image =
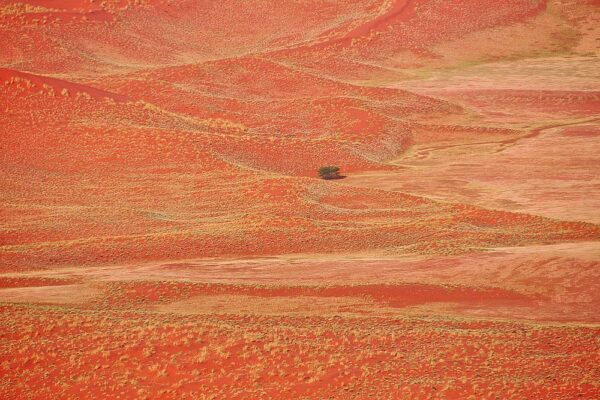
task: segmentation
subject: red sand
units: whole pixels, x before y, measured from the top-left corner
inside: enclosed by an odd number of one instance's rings
[[[446,0],[413,0],[200,2],[192,0],[0,1],[0,363],[0,397],[4,399],[90,398],[237,398],[594,399],[600,391],[600,272],[600,152],[600,2]],[[345,179],[324,182],[315,173],[323,165],[341,165]]]

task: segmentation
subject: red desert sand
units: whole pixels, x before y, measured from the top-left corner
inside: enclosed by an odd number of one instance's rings
[[[600,399],[600,0],[517,0],[248,0],[0,0],[0,399],[577,399]],[[323,166],[340,166],[341,179],[320,179],[318,171]]]

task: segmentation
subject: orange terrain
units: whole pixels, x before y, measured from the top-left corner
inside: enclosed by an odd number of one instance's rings
[[[207,1],[185,0],[0,0],[0,399],[599,399],[600,391],[600,2],[545,0],[356,0]],[[316,171],[330,165],[341,167],[342,179],[321,180]]]

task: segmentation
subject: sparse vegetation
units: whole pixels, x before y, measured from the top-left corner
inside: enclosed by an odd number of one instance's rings
[[[600,14],[592,1],[546,2],[521,0],[452,2],[352,1],[325,2],[263,1],[180,2],[179,8],[151,0],[54,1],[51,8],[17,2],[1,5],[0,132],[1,234],[0,273],[0,399],[353,399],[595,399],[600,391],[599,348],[600,329],[599,264],[600,233],[595,182],[600,138],[596,49],[600,36]]]

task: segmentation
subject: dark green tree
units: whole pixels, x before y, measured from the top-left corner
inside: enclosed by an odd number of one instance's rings
[[[337,179],[341,178],[340,172],[340,168],[337,166],[324,166],[320,168],[319,168],[318,172],[319,176],[323,179]]]

